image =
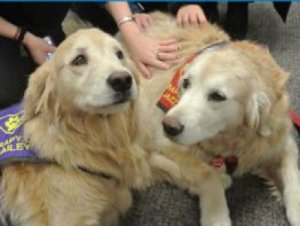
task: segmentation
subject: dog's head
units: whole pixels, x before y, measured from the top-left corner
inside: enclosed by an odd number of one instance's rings
[[[77,111],[101,114],[110,114],[118,112],[126,107],[130,101],[137,96],[137,87],[133,65],[122,49],[121,45],[112,37],[97,29],[89,29],[79,31],[67,38],[57,49],[51,60],[50,60],[37,69],[30,77],[29,85],[25,95],[25,118],[30,118],[44,110],[58,111],[58,109],[64,109],[69,108],[69,112]]]
[[[166,115],[163,122],[164,129],[167,136],[173,140],[182,144],[189,145],[211,138],[221,133],[228,131],[235,131],[242,126],[262,136],[268,136],[271,132],[271,127],[269,117],[274,102],[280,99],[286,100],[284,93],[284,87],[287,76],[279,67],[272,58],[266,49],[246,42],[245,43],[231,44],[218,50],[205,52],[201,54],[186,68],[179,85],[180,93],[180,99],[177,105],[172,108]]]

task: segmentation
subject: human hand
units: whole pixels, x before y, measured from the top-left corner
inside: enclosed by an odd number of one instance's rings
[[[142,30],[147,28],[151,25],[152,21],[151,16],[145,13],[136,13],[138,14],[134,14],[134,19],[136,23],[139,28],[140,29]]]
[[[55,51],[56,47],[53,46],[48,44],[45,40],[36,36],[29,32],[27,32],[24,38],[24,43],[28,50],[35,63],[39,64],[40,65],[46,61],[46,54],[48,53],[52,53]]]
[[[161,40],[150,38],[144,35],[144,34],[140,32],[138,33],[126,33],[125,38],[133,59],[137,65],[139,69],[146,78],[150,78],[152,77],[150,69],[152,67],[163,70],[167,70],[170,69],[172,65],[176,63],[179,56],[180,45],[175,39]]]
[[[207,20],[204,13],[202,9],[199,5],[194,4],[191,4],[183,6],[178,10],[176,18],[177,20],[177,25],[180,27],[184,27],[193,26],[197,27],[198,26],[202,23],[207,22]]]

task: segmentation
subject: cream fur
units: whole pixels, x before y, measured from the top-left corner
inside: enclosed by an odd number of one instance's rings
[[[134,102],[136,101],[138,80],[132,63],[126,53],[123,59],[118,59],[116,52],[123,49],[118,42],[108,35],[96,29],[90,29],[77,32],[66,39],[57,49],[52,59],[40,67],[31,76],[24,100],[25,106],[24,121],[24,137],[34,145],[40,156],[56,162],[56,164],[24,164],[20,163],[8,165],[3,168],[1,182],[2,196],[1,205],[10,215],[14,225],[31,226],[112,226],[117,224],[119,215],[125,213],[131,204],[130,188],[142,189],[153,182],[150,162],[158,162],[157,167],[161,164],[178,170],[175,164],[157,154],[152,154],[141,148],[137,141],[136,136],[138,128]],[[129,95],[124,103],[116,103],[118,97],[106,81],[109,75],[119,71],[128,73],[133,80]],[[87,57],[87,63],[79,66],[72,65],[72,61],[81,54]],[[77,169],[78,166],[97,172],[104,173],[110,177],[90,175]]]
[[[188,188],[191,192],[200,195],[200,203],[202,214],[201,225],[231,225],[220,178],[227,186],[230,179],[222,173],[218,180],[215,176],[216,171],[207,163],[216,155],[234,155],[238,157],[239,161],[235,174],[237,176],[247,172],[258,172],[266,174],[274,181],[282,192],[289,222],[294,226],[300,226],[300,187],[299,172],[297,164],[298,150],[290,132],[291,124],[288,114],[289,103],[286,87],[287,73],[281,69],[271,56],[268,50],[261,46],[247,41],[232,42],[221,49],[204,53],[197,57],[190,66],[186,67],[183,79],[189,79],[190,87],[185,90],[181,88],[180,102],[165,115],[156,105],[161,95],[168,85],[177,68],[167,71],[154,70],[154,77],[150,80],[142,79],[140,97],[138,101],[141,113],[146,119],[141,124],[145,125],[150,140],[155,145],[155,149],[163,153],[178,164],[184,178],[180,180],[173,180],[181,187]],[[146,31],[148,36],[158,38],[176,38],[181,42],[183,55],[182,62],[188,56],[200,49],[217,41],[229,40],[228,36],[217,27],[209,24],[203,25],[199,28],[191,28],[183,29],[177,28],[174,19],[160,13],[153,13],[153,26]],[[184,126],[183,132],[176,136],[169,136],[170,139],[187,147],[177,146],[165,138],[161,122],[166,119],[178,122]],[[214,90],[226,96],[227,100],[222,102],[208,101],[208,95]]]
[[[87,30],[72,35],[60,46],[52,59],[36,71],[31,77],[25,97],[25,135],[38,149],[42,156],[56,161],[59,165],[14,164],[4,168],[1,185],[4,192],[1,200],[16,225],[28,226],[101,225],[117,225],[118,216],[126,211],[131,204],[130,188],[144,188],[155,180],[169,179],[180,187],[187,189],[192,193],[200,196],[201,226],[231,226],[224,190],[230,183],[230,176],[216,170],[207,163],[216,154],[228,155],[233,153],[239,157],[238,175],[251,171],[258,171],[271,177],[282,191],[289,221],[295,226],[300,225],[299,212],[300,207],[299,180],[297,161],[298,151],[293,138],[289,135],[290,123],[287,115],[288,99],[285,88],[287,76],[274,61],[267,50],[255,44],[247,42],[233,42],[225,48],[199,56],[191,67],[186,69],[192,76],[191,84],[199,88],[192,92],[185,90],[178,105],[166,115],[155,106],[159,98],[169,83],[176,68],[169,71],[154,71],[154,78],[150,80],[136,77],[137,73],[127,56],[121,61],[115,57],[116,48],[121,48],[117,42],[103,33],[95,30]],[[212,106],[204,100],[204,91],[211,86],[225,85],[222,90],[232,101],[234,108],[225,114],[228,121],[215,131],[197,137],[193,125],[186,126],[189,134],[193,134],[193,138],[172,138],[176,144],[165,137],[161,124],[165,117],[172,117],[176,120],[183,116],[187,116],[184,122],[190,123],[189,112],[196,116],[197,97],[214,113]],[[183,48],[183,60],[192,53],[216,41],[230,40],[228,36],[217,27],[207,24],[200,28],[178,29],[173,18],[158,13],[154,15],[153,27],[147,32],[149,36],[162,38],[175,37],[181,41]],[[110,91],[104,83],[110,73],[120,70],[125,71],[132,75],[140,88],[139,98],[135,101],[136,92],[133,87],[131,95],[126,103],[115,105],[111,101],[114,95],[108,95]],[[78,53],[82,48],[89,57],[89,67],[72,69],[70,62]],[[74,169],[79,165],[110,175],[111,179],[96,177]],[[200,132],[203,120],[197,116],[192,120]],[[226,73],[219,76],[221,69]],[[189,102],[191,94],[194,100]],[[216,108],[222,112],[225,108]],[[234,121],[230,114],[235,114]]]

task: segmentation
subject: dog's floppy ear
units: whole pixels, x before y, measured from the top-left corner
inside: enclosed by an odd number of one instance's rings
[[[271,129],[269,125],[268,124],[268,117],[270,112],[271,104],[270,100],[265,92],[259,92],[253,94],[248,104],[246,112],[246,124],[251,128],[249,129],[257,130],[259,134],[263,136],[267,136],[271,134]]]
[[[43,104],[47,103],[50,94],[52,89],[53,89],[53,83],[54,67],[53,69],[52,64],[50,61],[45,63],[41,66],[34,72],[30,75],[28,86],[25,92],[24,101],[24,117],[25,121],[30,119],[34,117],[34,116],[38,114]]]

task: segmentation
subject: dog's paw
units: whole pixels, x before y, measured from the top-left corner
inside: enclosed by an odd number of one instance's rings
[[[287,215],[287,217],[291,225],[292,226],[300,226],[300,195],[296,195],[293,200],[290,200],[290,201],[286,203]]]
[[[216,212],[212,212],[208,213],[208,211],[205,215],[202,211],[201,223],[201,226],[231,226],[231,220],[228,211],[224,211],[220,212],[218,211]]]
[[[133,188],[140,189],[145,189],[149,187],[153,184],[153,178],[150,169],[147,167],[140,167],[138,172],[136,172],[134,180]]]
[[[229,216],[222,216],[224,217],[220,217],[211,219],[204,219],[202,218],[201,222],[201,226],[230,226],[232,225]]]
[[[222,174],[221,177],[221,181],[224,189],[226,189],[230,187],[232,183],[232,179],[231,176],[230,176],[227,174]]]
[[[168,179],[171,181],[181,181],[182,179],[182,173],[178,164],[170,159],[160,154],[154,153],[156,154],[152,154],[149,161],[151,166],[155,169],[161,171],[161,172],[166,174],[165,176],[164,174],[164,179]]]
[[[142,177],[136,177],[134,181],[133,188],[137,189],[142,190],[150,186],[152,184],[149,181]]]
[[[300,226],[300,213],[299,209],[300,211],[299,205],[298,208],[288,210],[287,213],[287,217],[291,225],[292,226]]]

